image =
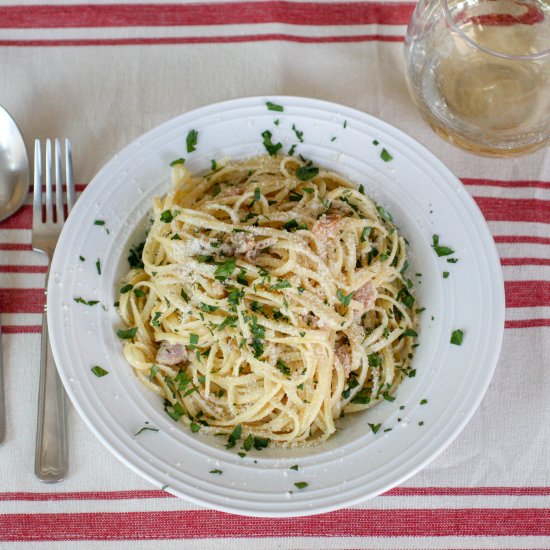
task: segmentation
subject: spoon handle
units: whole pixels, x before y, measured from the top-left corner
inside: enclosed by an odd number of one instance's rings
[[[46,310],[43,311],[42,324],[41,356],[37,430],[35,456],[35,474],[42,482],[57,482],[63,480],[66,474],[68,461],[67,450],[67,418],[65,393],[55,365],[49,341]]]
[[[2,443],[5,437],[6,429],[6,423],[5,400],[5,395],[3,370],[3,358],[2,343],[2,339],[1,326],[0,329],[0,444]]]

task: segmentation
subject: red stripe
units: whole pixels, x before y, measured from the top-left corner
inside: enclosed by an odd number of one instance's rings
[[[507,281],[505,284],[506,307],[515,308],[550,306],[550,281]]]
[[[143,26],[155,27],[282,23],[296,25],[356,25],[373,24],[406,25],[414,9],[414,3],[355,2],[351,3],[334,2],[329,3],[274,1],[253,1],[247,2],[202,3],[186,4],[165,4],[45,5],[7,6],[0,8],[0,28],[58,28],[139,27]]]
[[[543,327],[550,327],[550,319],[545,319],[541,318],[539,319],[517,320],[509,320],[505,321],[505,328],[510,329],[528,328]]]
[[[0,288],[0,313],[42,313],[45,302],[45,294],[44,289],[30,288]]]
[[[527,222],[550,223],[550,200],[528,199],[519,199],[488,197],[474,197],[484,216],[489,221],[514,221]]]
[[[0,251],[31,251],[33,250],[31,244],[15,243],[0,243]]]
[[[1,328],[3,334],[34,334],[42,332],[42,327],[39,325],[3,325]]]
[[[109,501],[114,500],[134,500],[168,498],[176,498],[169,493],[159,490],[127,490],[123,491],[96,491],[43,493],[23,492],[8,492],[0,493],[0,501],[63,501],[74,500],[78,501],[89,500]],[[550,487],[539,487],[397,487],[381,495],[385,497],[452,496],[550,496]]]
[[[40,273],[46,273],[47,269],[47,266],[33,265],[0,265],[0,273],[4,272],[5,273],[33,273],[31,274]]]
[[[347,509],[315,516],[278,519],[270,518],[240,517],[212,510],[205,511],[121,512],[38,514],[6,514],[0,516],[0,541],[123,540],[192,539],[245,537],[249,538],[284,537],[323,537],[366,536],[375,537],[424,536],[544,536],[550,534],[550,511],[543,509],[421,509],[367,510]]]
[[[24,205],[14,214],[8,218],[0,222],[0,230],[5,229],[30,229],[32,225],[32,205]]]
[[[195,44],[214,44],[257,42],[266,41],[282,41],[294,43],[356,43],[376,41],[385,42],[404,42],[404,35],[381,35],[377,34],[369,35],[339,36],[301,36],[279,33],[270,34],[227,36],[212,36],[149,38],[75,39],[27,40],[0,40],[0,46],[34,47],[59,46],[122,46],[145,45],[172,45]]]
[[[516,266],[529,265],[550,266],[550,258],[543,258],[521,257],[516,258],[501,258],[501,265],[506,266]]]
[[[484,179],[466,178],[460,178],[464,185],[469,186],[486,186],[508,188],[535,188],[550,189],[550,182],[524,180],[512,181],[508,181]]]
[[[550,237],[528,236],[504,235],[494,236],[495,243],[510,243],[539,244],[550,245]]]

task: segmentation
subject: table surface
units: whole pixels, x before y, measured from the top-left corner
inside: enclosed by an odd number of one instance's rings
[[[32,252],[30,202],[16,215],[0,224],[0,305],[7,399],[8,431],[0,452],[0,548],[20,547],[53,548],[116,548],[132,539],[133,548],[196,548],[528,548],[550,548],[550,207],[550,148],[522,158],[501,160],[470,156],[438,138],[422,121],[406,90],[403,67],[403,37],[414,2],[234,1],[135,3],[67,0],[62,4],[42,0],[0,1],[0,103],[16,118],[30,152],[34,138],[71,137],[77,183],[84,186],[114,153],[146,131],[187,110],[225,99],[255,95],[299,95],[335,101],[365,111],[402,129],[434,152],[462,181],[478,203],[496,240],[506,284],[506,327],[501,355],[490,388],[473,418],[451,446],[421,472],[388,493],[349,509],[307,518],[268,519],[234,516],[200,508],[156,489],[113,457],[90,432],[71,406],[69,413],[70,473],[65,481],[51,486],[40,483],[33,474],[42,295],[46,265],[43,257]]]

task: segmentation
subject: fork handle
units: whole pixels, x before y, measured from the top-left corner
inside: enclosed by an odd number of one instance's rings
[[[66,474],[68,464],[67,441],[67,420],[65,392],[57,371],[51,349],[49,339],[46,311],[45,306],[42,321],[42,329],[38,412],[35,457],[35,474],[42,482],[57,482],[63,480]]]
[[[6,432],[6,419],[5,396],[3,368],[3,354],[1,338],[2,338],[2,332],[0,326],[0,445],[4,440]]]

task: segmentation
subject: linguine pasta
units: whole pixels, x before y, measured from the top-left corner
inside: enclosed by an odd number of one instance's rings
[[[172,167],[172,188],[166,196],[153,200],[153,222],[141,252],[142,266],[130,270],[121,288],[119,312],[126,325],[124,355],[143,384],[162,398],[167,414],[197,431],[228,435],[230,447],[241,437],[257,446],[303,446],[321,442],[335,432],[335,420],[342,415],[367,409],[384,399],[393,400],[394,389],[411,370],[415,317],[409,279],[404,276],[407,266],[405,240],[398,233],[388,212],[373,202],[344,177],[292,157],[264,156],[242,161],[219,163],[206,177],[192,176],[182,163]]]

